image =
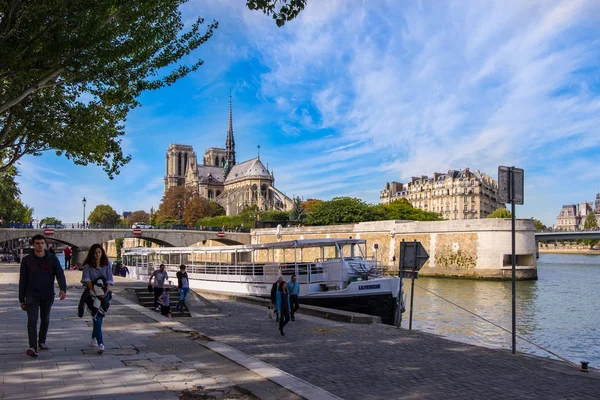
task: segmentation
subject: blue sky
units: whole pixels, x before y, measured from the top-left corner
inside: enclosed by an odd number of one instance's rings
[[[26,157],[21,161],[19,181],[25,203],[35,208],[35,218],[54,216],[68,223],[82,220],[81,198],[87,197],[87,214],[98,204],[111,204],[118,212],[157,208],[162,197],[166,150],[170,142],[192,145],[201,160],[205,148],[225,146],[230,89],[233,97],[234,132],[238,162],[254,157],[260,144],[261,159],[275,172],[275,186],[288,195],[328,200],[336,196],[358,197],[375,204],[387,181],[407,182],[412,176],[468,167],[478,169],[496,178],[498,165],[513,165],[526,169],[525,205],[517,208],[517,217],[540,219],[553,225],[562,205],[592,201],[600,188],[600,95],[600,2],[591,1],[466,1],[422,2],[337,0],[309,0],[307,9],[295,20],[279,28],[264,14],[247,10],[243,0],[200,0],[187,3],[183,9],[186,20],[198,15],[221,23],[214,37],[193,55],[206,61],[200,70],[170,87],[142,95],[142,106],[130,113],[123,142],[124,151],[134,158],[112,182],[98,166],[80,167],[50,152],[40,157]]]

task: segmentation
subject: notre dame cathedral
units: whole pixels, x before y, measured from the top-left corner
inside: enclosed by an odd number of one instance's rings
[[[232,106],[230,98],[229,109],[228,129],[225,148],[210,148],[205,150],[202,164],[198,164],[197,156],[192,147],[188,145],[171,144],[167,150],[166,161],[165,191],[174,186],[185,186],[197,191],[204,198],[215,201],[225,208],[227,215],[236,215],[246,206],[257,205],[259,210],[291,210],[293,202],[290,198],[274,187],[274,174],[260,161],[260,156],[240,163],[236,163],[235,143],[233,135]]]

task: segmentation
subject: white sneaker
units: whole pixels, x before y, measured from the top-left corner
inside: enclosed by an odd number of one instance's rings
[[[92,338],[90,342],[90,346],[94,347],[98,347],[97,339],[96,338]]]
[[[98,347],[97,353],[100,354],[102,354],[103,353],[105,348],[103,344],[99,344]]]

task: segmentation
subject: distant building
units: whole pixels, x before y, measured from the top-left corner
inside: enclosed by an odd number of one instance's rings
[[[131,211],[123,211],[122,216],[123,219],[127,219],[132,213]]]
[[[561,210],[557,218],[557,222],[556,229],[567,231],[584,230],[585,222],[589,214],[594,213],[597,221],[600,221],[600,193],[598,193],[594,203],[590,202],[583,202],[579,204],[563,205]]]
[[[477,170],[466,169],[460,171],[456,170],[450,170],[446,173],[435,172],[431,178],[425,175],[411,178],[411,182],[404,184],[396,182],[386,183],[386,188],[380,192],[380,204],[388,204],[398,199],[405,198],[416,208],[441,214],[444,219],[451,220],[484,218],[497,209],[506,207],[498,201],[498,182],[491,177]]]
[[[292,200],[274,187],[275,180],[273,171],[269,171],[258,157],[236,164],[235,142],[233,135],[232,108],[230,99],[228,129],[225,148],[218,148],[212,147],[205,150],[201,165],[191,145],[171,144],[167,150],[166,161],[165,191],[174,186],[185,186],[191,188],[205,198],[218,203],[225,208],[227,215],[238,215],[244,207],[255,205],[261,210],[290,210],[293,206]]]

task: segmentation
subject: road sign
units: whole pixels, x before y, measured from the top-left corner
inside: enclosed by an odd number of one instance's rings
[[[225,232],[221,231],[217,233],[217,237],[220,238],[224,238],[225,236]]]
[[[401,270],[413,270],[418,271],[422,268],[425,263],[429,258],[429,254],[427,252],[420,242],[415,241],[413,242],[403,242],[403,246],[401,246],[401,252],[400,257]]]
[[[54,233],[54,229],[52,228],[45,228],[44,231],[44,235],[47,236],[52,236]]]
[[[408,270],[402,270],[401,272],[403,280],[404,279],[418,279],[418,271]]]
[[[133,234],[136,235],[140,235],[142,234],[142,230],[139,228],[134,228],[133,230]]]
[[[504,203],[512,203],[520,205],[524,205],[524,170],[519,168],[502,166],[498,166],[498,192],[499,202]]]

